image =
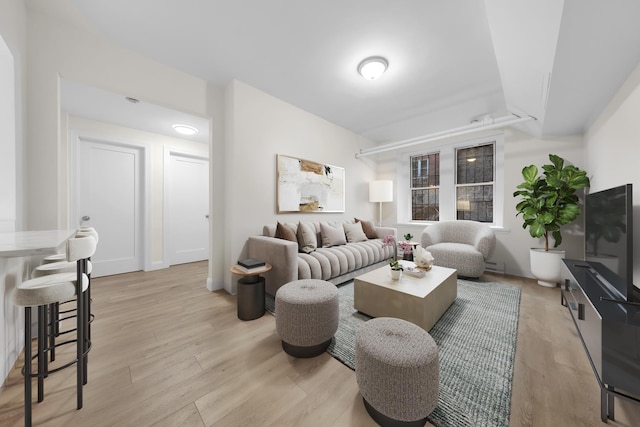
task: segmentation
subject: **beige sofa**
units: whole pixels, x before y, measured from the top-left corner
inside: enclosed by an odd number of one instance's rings
[[[266,282],[266,291],[273,296],[279,287],[293,280],[306,279],[321,279],[336,284],[343,283],[359,275],[384,265],[392,254],[392,247],[383,247],[381,239],[387,235],[396,235],[396,229],[388,227],[376,227],[369,221],[350,221],[335,221],[307,222],[267,225],[263,226],[263,236],[249,236],[247,247],[249,257],[263,260],[272,265],[272,270],[265,274]]]

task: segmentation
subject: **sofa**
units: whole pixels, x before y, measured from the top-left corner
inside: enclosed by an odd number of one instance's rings
[[[272,265],[272,269],[264,275],[266,279],[266,292],[274,296],[278,288],[291,281],[305,279],[320,279],[336,284],[343,283],[357,276],[384,265],[391,256],[393,250],[391,246],[383,247],[382,238],[387,235],[396,235],[396,229],[388,227],[375,227],[371,221],[355,219],[346,221],[330,221],[269,224],[264,226],[262,235],[249,237],[247,244],[247,257],[263,260]]]
[[[489,225],[475,221],[458,220],[454,221],[443,221],[427,226],[421,234],[421,246],[432,254],[434,258],[434,265],[456,269],[459,276],[478,278],[484,273],[486,260],[490,258],[495,249],[496,241],[495,234]]]

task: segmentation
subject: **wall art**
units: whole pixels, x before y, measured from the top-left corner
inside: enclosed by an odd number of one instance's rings
[[[345,212],[345,172],[344,168],[289,156],[277,154],[277,213],[302,212]]]

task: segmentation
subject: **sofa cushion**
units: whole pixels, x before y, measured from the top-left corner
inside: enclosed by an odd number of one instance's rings
[[[337,223],[333,225],[325,222],[321,222],[320,225],[322,240],[322,247],[328,247],[347,244],[344,229],[342,223]]]
[[[295,230],[288,226],[278,222],[276,228],[275,237],[278,238],[295,242],[298,242],[296,234],[296,230]]]
[[[313,225],[308,224],[301,222],[298,225],[297,235],[297,239],[299,247],[299,251],[303,253],[310,253],[316,250],[317,246],[317,239],[315,230]]]
[[[351,243],[369,240],[363,230],[362,224],[358,222],[353,224],[345,223],[343,226],[346,236],[347,242]]]
[[[355,218],[356,223],[360,223],[365,234],[368,239],[374,239],[378,237],[377,235],[376,228],[372,221],[368,221]]]

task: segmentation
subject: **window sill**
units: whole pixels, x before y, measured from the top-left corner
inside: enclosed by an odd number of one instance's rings
[[[426,222],[413,222],[397,223],[396,226],[409,227],[418,227],[423,228],[435,223],[437,222],[428,222],[424,221]],[[494,232],[499,233],[506,233],[510,232],[510,229],[502,226],[491,224],[490,227]]]

